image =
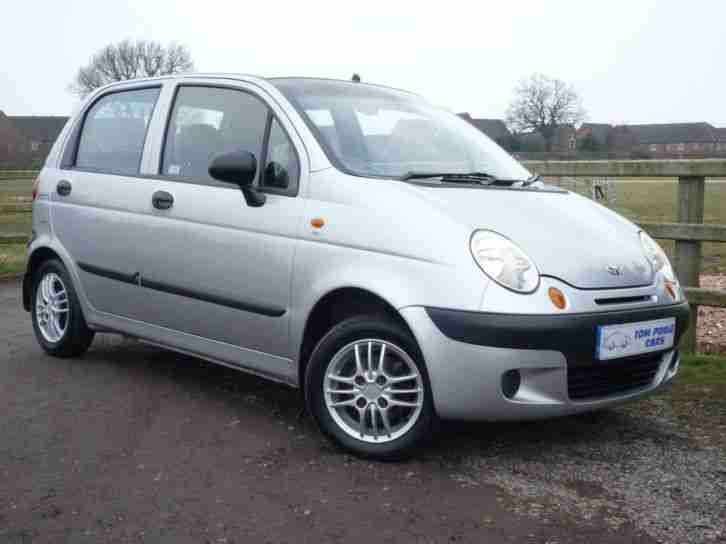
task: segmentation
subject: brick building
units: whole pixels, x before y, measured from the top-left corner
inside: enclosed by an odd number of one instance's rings
[[[706,122],[696,123],[660,124],[644,125],[627,125],[627,129],[635,135],[635,149],[640,152],[655,156],[679,154],[709,154],[717,150],[718,137],[716,128]]]
[[[689,123],[615,125],[584,123],[577,132],[578,143],[589,137],[596,141],[603,150],[618,153],[632,153],[639,156],[656,158],[663,157],[696,156],[726,156],[726,129],[718,128],[706,122]]]
[[[474,118],[468,113],[461,113],[457,115],[467,121],[500,145],[506,148],[510,148],[512,137],[512,135],[504,122],[500,119],[486,119]]]
[[[565,155],[575,155],[577,151],[577,131],[573,124],[561,124],[554,127],[549,149],[545,137],[540,133],[536,131],[526,133],[518,134],[517,138],[521,151],[526,152],[547,152],[556,154],[560,156]]]
[[[599,123],[583,123],[578,130],[576,134],[577,143],[580,144],[586,140],[590,139],[591,144],[596,148],[601,149],[607,149],[609,142],[609,138],[613,127],[609,124]],[[583,147],[579,145],[578,144],[578,148]]]
[[[55,116],[7,116],[0,110],[0,168],[37,168],[43,163],[50,149],[67,121],[69,117]]]
[[[9,118],[0,110],[0,168],[4,165],[12,165],[19,155],[25,153],[26,141]]]

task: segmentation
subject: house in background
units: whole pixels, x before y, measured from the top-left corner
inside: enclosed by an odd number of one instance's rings
[[[43,163],[50,149],[67,121],[69,117],[55,116],[7,116],[0,110],[0,168],[37,168]]]
[[[583,123],[579,128],[576,133],[577,146],[578,150],[587,151],[592,151],[607,150],[609,143],[609,138],[613,127],[609,124],[601,123]]]
[[[669,124],[625,125],[625,129],[633,134],[634,144],[634,150],[651,156],[671,155],[704,155],[717,151],[718,137],[718,130],[710,124],[705,122],[697,123],[677,123]]]
[[[651,157],[655,158],[687,156],[726,156],[726,129],[717,128],[706,122],[691,123],[645,124],[625,124],[612,126],[607,124],[584,123],[577,132],[578,149],[593,151],[606,151],[614,153],[628,153],[643,157]],[[591,149],[593,143],[596,149]]]
[[[540,132],[536,131],[518,134],[516,137],[521,151],[526,153],[529,152],[547,152],[559,155],[575,155],[577,151],[577,131],[573,124],[561,124],[554,127],[549,150],[547,140]]]
[[[42,164],[49,152],[51,147],[62,130],[69,117],[57,116],[8,116],[10,120],[24,138],[27,143],[27,150],[33,163]]]
[[[512,134],[502,119],[486,119],[474,118],[467,112],[458,114],[458,116],[470,123],[504,148],[510,151],[541,152],[547,151],[547,141],[541,134],[535,131],[526,133]],[[555,127],[551,143],[551,152],[560,155],[572,155],[576,153],[577,145],[577,132],[573,124],[562,124]]]
[[[470,114],[466,113],[459,113],[458,116],[470,123],[493,140],[506,149],[510,149],[512,142],[512,135],[503,120],[499,119],[487,119],[473,118]]]
[[[23,137],[9,118],[0,110],[0,168],[4,165],[12,165],[18,156],[25,153],[26,143]]]

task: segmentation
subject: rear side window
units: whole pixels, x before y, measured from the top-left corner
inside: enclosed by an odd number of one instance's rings
[[[262,162],[262,152],[268,113],[268,108],[261,100],[247,93],[231,89],[205,87],[185,86],[178,89],[166,135],[162,164],[162,175],[216,183],[208,174],[209,163],[219,153],[245,150],[254,154],[258,162],[258,176]]]
[[[79,141],[75,164],[79,168],[118,174],[131,175],[138,173],[148,126],[160,91],[159,87],[111,93],[103,97],[94,104],[86,114]]]

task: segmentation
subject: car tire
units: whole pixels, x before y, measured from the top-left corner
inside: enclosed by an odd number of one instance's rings
[[[311,355],[305,374],[305,399],[308,410],[325,436],[344,449],[360,457],[384,461],[401,460],[410,456],[433,435],[436,421],[430,384],[422,355],[412,335],[403,327],[390,318],[370,315],[350,318],[333,327],[318,343]]]
[[[65,358],[80,356],[87,350],[94,338],[94,332],[88,328],[73,283],[64,265],[58,259],[50,259],[41,264],[33,276],[31,296],[31,317],[36,338],[44,351],[52,356]]]

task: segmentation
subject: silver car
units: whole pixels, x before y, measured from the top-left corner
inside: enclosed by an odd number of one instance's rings
[[[90,95],[61,133],[40,174],[34,192],[33,231],[22,295],[39,343],[51,356],[79,356],[90,346],[95,332],[113,332],[302,388],[309,412],[325,435],[355,454],[378,459],[401,458],[430,436],[436,419],[513,420],[559,416],[599,409],[648,394],[672,380],[680,363],[676,346],[689,321],[689,308],[664,251],[634,224],[590,200],[545,184],[469,123],[409,92],[354,82],[297,78],[267,79],[222,73],[139,80],[110,85]]]

